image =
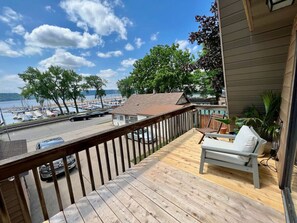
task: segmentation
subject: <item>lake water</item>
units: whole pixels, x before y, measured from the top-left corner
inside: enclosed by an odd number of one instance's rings
[[[0,108],[2,109],[4,118],[7,125],[10,124],[21,122],[21,120],[13,119],[14,116],[12,112],[9,112],[10,108],[12,110],[19,110],[23,108],[24,107],[28,108],[32,108],[34,106],[39,106],[41,105],[35,101],[37,100],[33,99],[29,99],[22,102],[21,100],[5,101],[0,102]],[[121,95],[119,94],[108,94],[102,98],[105,100],[121,97]],[[84,102],[94,100],[94,95],[87,95],[85,99],[84,98]],[[49,101],[44,103],[44,106],[51,104],[55,107],[57,106],[52,102]],[[75,111],[75,108],[73,107],[69,107],[70,112]],[[2,120],[1,116],[0,115],[0,120]],[[80,111],[85,111],[81,109],[80,109]]]

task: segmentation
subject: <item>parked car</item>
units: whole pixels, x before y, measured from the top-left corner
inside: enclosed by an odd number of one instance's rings
[[[54,138],[42,141],[37,143],[36,146],[36,150],[44,149],[63,144],[64,142],[64,140],[60,137],[56,137],[58,138]],[[44,181],[48,180],[52,178],[52,173],[49,162],[46,164],[39,167],[39,172],[41,180]],[[61,159],[55,160],[53,162],[54,167],[56,175],[57,175],[61,174],[65,172],[64,165],[62,157]],[[74,156],[75,155],[70,155],[66,157],[67,161],[69,171],[70,170],[76,167],[76,160]]]
[[[90,119],[90,115],[86,113],[80,113],[82,114],[78,114],[71,117],[69,119],[71,122],[83,120],[89,120]]]
[[[132,139],[132,133],[134,136],[134,140],[138,141],[139,138],[139,142],[140,141],[146,143],[151,143],[155,141],[156,141],[156,137],[153,133],[153,138],[151,132],[146,129],[142,130],[142,129],[139,129],[139,132],[136,130],[131,133],[127,133],[129,134],[127,135],[129,139]],[[144,138],[142,132],[143,130],[144,136]],[[139,134],[139,137],[138,136]]]
[[[93,112],[89,112],[86,114],[90,115],[88,116],[92,118],[93,117],[101,117],[105,115],[105,112],[99,111],[91,111]]]

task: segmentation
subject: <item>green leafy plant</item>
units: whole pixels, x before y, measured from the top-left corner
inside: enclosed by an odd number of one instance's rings
[[[276,123],[279,115],[281,100],[281,94],[271,91],[265,91],[261,96],[263,102],[264,108],[264,112],[263,112],[253,105],[244,110],[244,118],[238,118],[236,121],[236,125],[240,127],[244,125],[252,126],[259,134],[260,136],[269,141],[278,136],[280,126]]]

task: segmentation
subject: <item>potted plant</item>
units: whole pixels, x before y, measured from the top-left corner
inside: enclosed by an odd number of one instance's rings
[[[271,142],[274,138],[278,137],[279,131],[280,126],[276,123],[279,116],[280,107],[281,101],[281,95],[270,90],[271,91],[265,91],[261,96],[264,106],[264,111],[262,111],[253,105],[244,110],[244,118],[238,118],[236,121],[236,125],[240,126],[245,125],[252,126],[259,135],[263,138],[269,142]],[[269,153],[271,148],[271,143],[267,143],[270,144],[270,148],[268,147],[265,152],[263,147],[260,149],[259,154]]]

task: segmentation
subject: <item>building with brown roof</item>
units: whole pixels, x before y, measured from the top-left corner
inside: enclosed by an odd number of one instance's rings
[[[182,91],[177,93],[166,93],[148,94],[144,94],[132,95],[122,106],[118,107],[112,111],[113,124],[117,126],[122,125],[140,120],[148,117],[165,113],[178,109],[190,104],[189,100]]]

